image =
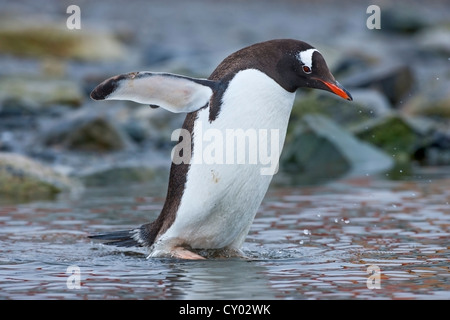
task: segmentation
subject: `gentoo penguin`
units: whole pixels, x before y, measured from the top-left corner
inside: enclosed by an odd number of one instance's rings
[[[92,91],[91,96],[94,100],[128,100],[154,107],[160,107],[173,112],[187,114],[180,135],[179,144],[190,145],[190,150],[183,148],[177,152],[183,161],[172,160],[167,195],[161,214],[153,221],[135,229],[91,236],[108,244],[127,247],[140,246],[149,248],[149,257],[171,257],[185,259],[203,259],[212,251],[221,256],[240,256],[243,243],[270,183],[274,172],[264,172],[268,167],[267,159],[250,159],[250,152],[259,147],[275,158],[277,166],[284,141],[296,90],[300,88],[315,88],[329,91],[347,100],[352,100],[351,94],[339,84],[330,72],[322,55],[317,49],[302,41],[287,39],[278,39],[255,44],[233,53],[220,63],[207,80],[166,73],[136,72],[120,75],[107,79]],[[237,141],[237,136],[232,137],[231,150],[225,155],[224,137],[231,132],[240,132],[241,141]],[[244,151],[244,156],[239,159],[238,151]],[[256,136],[260,141],[251,138]]]

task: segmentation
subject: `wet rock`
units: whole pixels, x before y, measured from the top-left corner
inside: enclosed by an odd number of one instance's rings
[[[421,51],[436,53],[441,55],[447,58],[450,56],[450,25],[448,26],[440,26],[433,28],[427,29],[421,32],[417,36],[417,43]]]
[[[337,78],[339,78],[342,76],[350,74],[371,68],[377,61],[375,57],[352,50],[347,54],[340,57],[334,65],[335,66],[329,65],[332,70],[333,75]],[[328,55],[327,58],[328,61]]]
[[[78,187],[77,183],[65,176],[57,172],[51,168],[22,155],[11,153],[0,152],[0,194],[2,198],[27,199],[46,198],[51,197],[63,191],[70,191]]]
[[[67,79],[59,79],[40,77],[15,77],[5,76],[0,79],[0,109],[2,113],[14,114],[15,113],[35,113],[46,107],[57,105],[63,105],[71,107],[77,107],[81,105],[84,99],[82,90],[78,83]]]
[[[423,141],[422,145],[419,145],[414,152],[413,156],[414,160],[419,161],[423,165],[435,166],[442,165],[446,166],[450,165],[450,130],[442,128],[438,128]]]
[[[450,165],[450,132],[448,129],[448,123],[437,122],[425,117],[412,117],[407,115],[394,113],[389,115],[366,122],[358,127],[354,128],[354,132],[358,138],[373,144],[384,150],[387,154],[391,155],[397,166],[409,165],[412,161],[416,161],[424,165]]]
[[[126,134],[121,130],[120,126],[116,123],[112,117],[105,114],[93,112],[92,110],[85,109],[78,113],[70,115],[64,120],[59,120],[48,128],[43,134],[44,143],[49,146],[58,147],[69,150],[73,150],[89,152],[109,152],[127,149],[132,149],[133,145]]]
[[[0,152],[3,151],[5,151],[10,152],[14,150],[14,147],[15,141],[13,133],[9,131],[3,131],[5,132],[0,132]]]
[[[404,99],[405,96],[410,92],[413,87],[415,82],[413,73],[409,65],[399,65],[387,64],[381,66],[375,67],[369,70],[361,71],[342,80],[341,82],[347,89],[356,88],[370,88],[378,90],[386,96],[393,106],[395,106]]]
[[[137,142],[142,142],[148,140],[152,141],[156,146],[163,147],[167,147],[171,145],[171,136],[174,130],[182,127],[185,118],[185,114],[175,114],[160,108],[154,109],[147,106],[134,106],[131,112],[125,120],[124,119],[123,125],[129,135]]]
[[[450,119],[450,79],[435,78],[430,81],[429,85],[425,87],[418,93],[406,102],[402,108],[401,111],[409,115],[430,117],[438,120],[443,119]]]
[[[283,171],[300,174],[302,182],[311,183],[316,183],[325,181],[342,176],[346,174],[365,174],[378,172],[389,169],[393,163],[392,159],[386,154],[370,144],[360,141],[351,134],[326,117],[318,115],[306,115],[297,123],[293,132],[288,136],[281,160],[281,167]]]
[[[99,168],[92,170],[88,170],[80,175],[79,176],[83,183],[87,186],[104,186],[122,184],[141,183],[153,180],[158,174],[158,168],[139,165],[122,165],[122,166]]]
[[[414,154],[418,147],[424,144],[428,135],[432,133],[434,129],[433,124],[426,120],[420,121],[416,119],[409,119],[398,114],[391,114],[386,116],[368,121],[353,130],[356,136],[360,139],[368,142],[384,150],[387,154],[391,155],[392,159],[397,163],[407,163],[412,159]]]
[[[28,23],[22,19],[19,24],[11,22],[0,25],[0,53],[21,56],[41,58],[52,57],[81,60],[86,61],[103,61],[123,59],[126,54],[126,50],[122,44],[117,40],[113,34],[103,31],[96,31],[95,28],[83,28],[80,30],[70,30],[62,23],[40,22],[29,18]]]
[[[149,139],[149,136],[148,127],[143,121],[139,121],[135,120],[133,121],[127,121],[123,126],[123,128],[130,138],[135,142],[139,144],[143,143]]]
[[[411,9],[405,6],[395,6],[391,7],[387,7],[382,9],[381,17],[381,30],[384,32],[392,32],[404,34],[412,34],[417,32],[423,29],[429,25],[429,23],[419,11]]]

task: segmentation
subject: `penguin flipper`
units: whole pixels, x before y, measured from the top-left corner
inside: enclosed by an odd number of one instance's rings
[[[154,107],[158,106],[175,113],[187,113],[196,111],[208,105],[214,90],[219,86],[218,82],[210,80],[194,78],[168,73],[157,73],[144,71],[142,72],[134,72],[115,76],[107,79],[97,86],[91,93],[91,98],[95,100],[127,100],[150,105]]]

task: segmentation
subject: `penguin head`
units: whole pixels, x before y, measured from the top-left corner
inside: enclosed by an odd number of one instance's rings
[[[336,80],[329,70],[325,60],[320,52],[316,49],[304,43],[306,47],[301,49],[294,55],[292,63],[294,75],[293,78],[293,83],[299,88],[305,87],[308,88],[314,88],[329,91],[347,100],[352,101],[352,95]]]
[[[329,91],[347,100],[352,100],[351,94],[341,85],[335,79],[331,73],[324,58],[320,52],[312,46],[305,42],[296,40],[284,40],[277,45],[282,52],[276,64],[276,73],[281,75],[278,81],[285,89],[292,92],[300,88],[314,88]]]
[[[339,84],[329,70],[325,60],[319,51],[307,43],[302,41],[290,39],[276,39],[255,44],[240,50],[232,54],[221,63],[212,74],[210,79],[216,80],[225,79],[230,75],[230,77],[239,71],[245,69],[255,68],[265,73],[272,78],[287,91],[294,92],[299,88],[313,88],[329,91],[347,100],[352,100],[350,93]]]

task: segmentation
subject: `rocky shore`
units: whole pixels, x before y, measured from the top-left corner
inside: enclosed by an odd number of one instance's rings
[[[218,63],[230,53],[246,45],[274,38],[297,38],[311,43],[323,53],[335,77],[353,94],[354,102],[341,101],[326,93],[302,90],[297,94],[281,164],[281,175],[301,178],[298,183],[316,183],[350,174],[366,175],[382,172],[405,172],[414,165],[450,165],[450,6],[443,1],[415,2],[399,2],[394,6],[381,1],[381,30],[369,30],[366,25],[368,3],[321,1],[311,3],[304,1],[231,1],[177,1],[145,1],[81,2],[81,30],[69,30],[66,26],[68,1],[44,1],[38,9],[33,1],[19,2],[1,1],[0,24],[0,197],[21,200],[49,197],[86,186],[140,182],[167,175],[173,143],[170,138],[172,131],[180,127],[185,116],[126,102],[93,102],[88,94],[99,82],[113,75],[138,70],[164,71],[207,78]]]

